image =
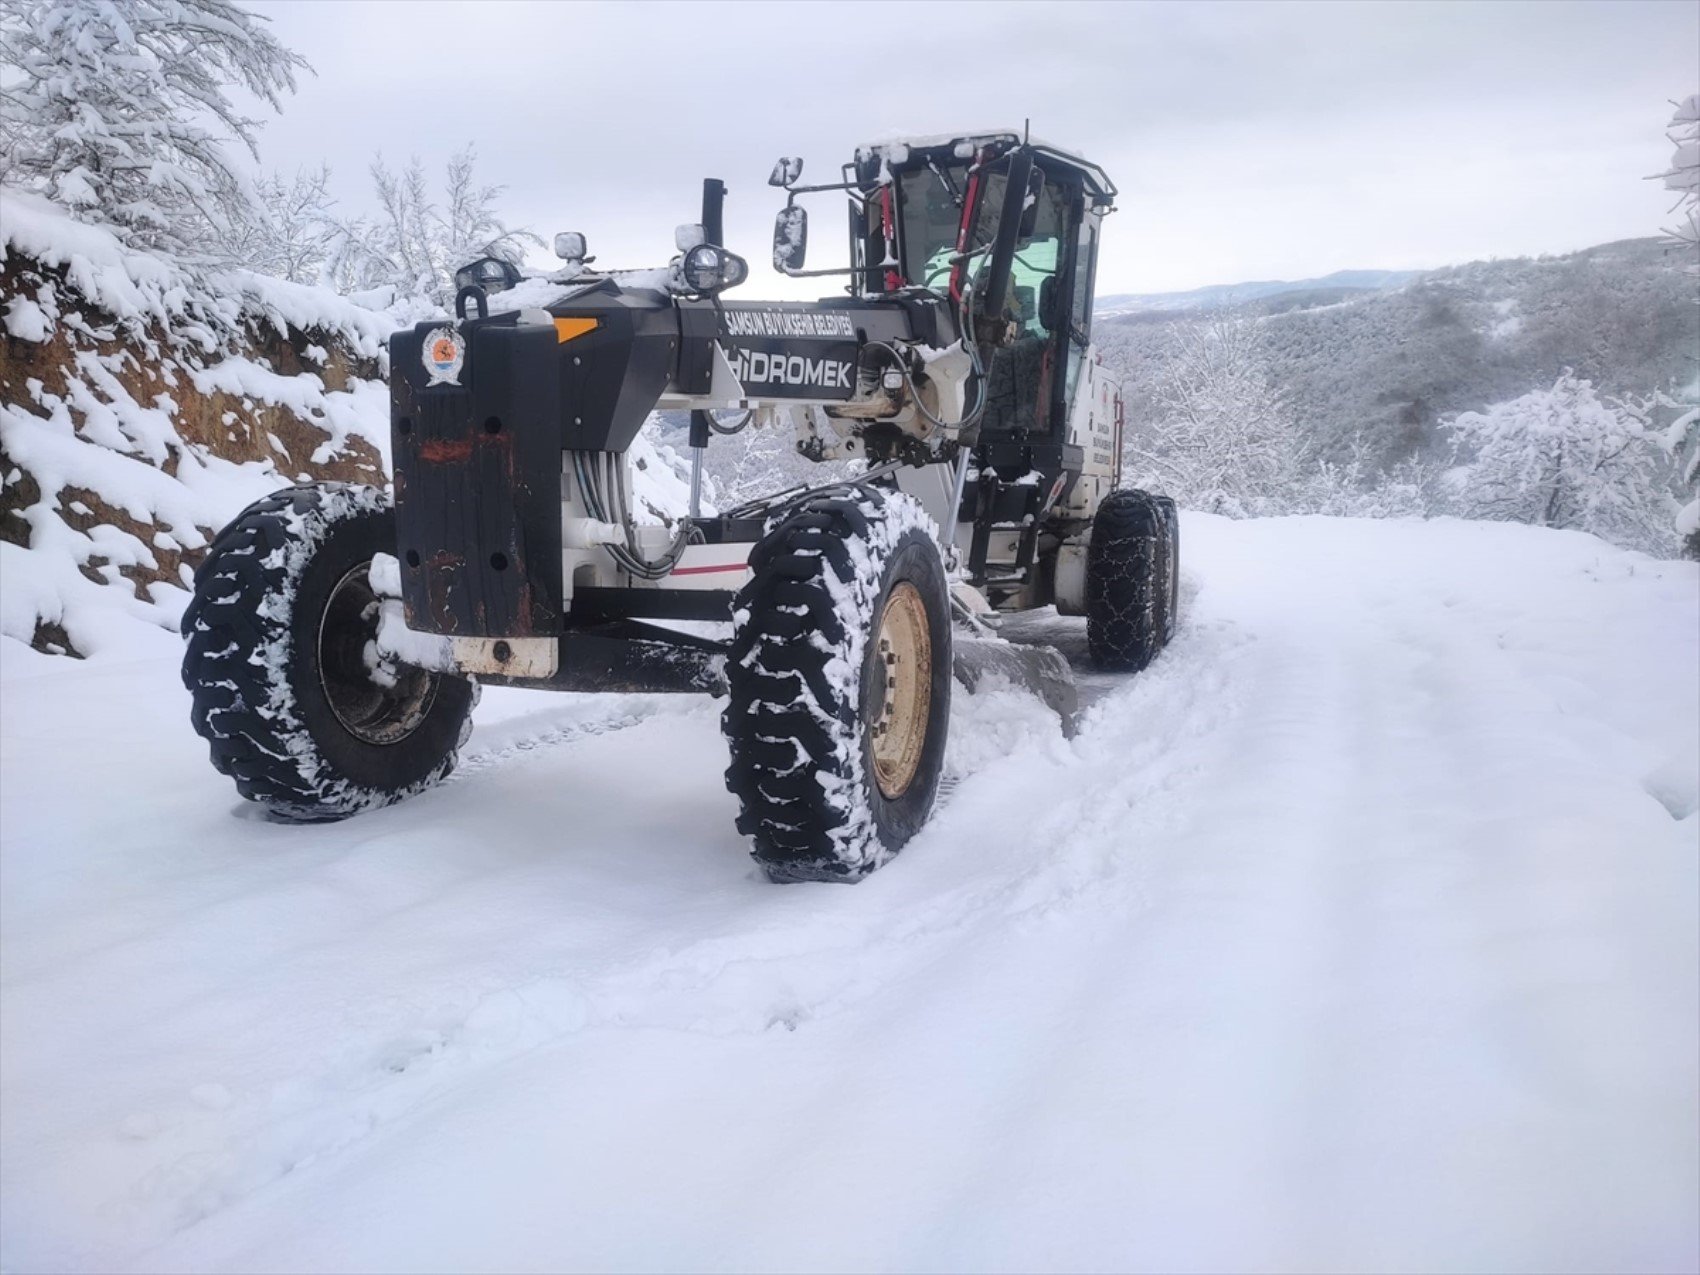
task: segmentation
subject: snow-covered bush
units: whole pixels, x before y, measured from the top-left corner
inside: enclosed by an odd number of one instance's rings
[[[307,63],[265,30],[266,19],[225,0],[5,0],[0,6],[0,40],[8,52],[9,74],[0,83],[0,164],[9,183],[34,187],[89,221],[112,225],[129,244],[201,258],[208,256],[253,203],[252,186],[227,149],[233,140],[254,153],[257,122],[240,114],[229,92],[237,86],[276,109]]]
[[[730,437],[711,437],[705,457],[705,470],[725,500],[733,504],[777,491],[806,480],[804,470],[817,471],[820,467],[797,454],[793,445],[794,431],[783,426],[760,428],[751,426]]]
[[[1313,513],[1360,517],[1424,516],[1432,511],[1438,469],[1416,454],[1384,470],[1371,440],[1361,433],[1351,440],[1342,459],[1325,459],[1288,393],[1277,381],[1264,324],[1252,318],[1223,316],[1176,327],[1129,438],[1123,465],[1131,483],[1166,492],[1186,507],[1236,517]]]
[[[1658,435],[1660,445],[1678,466],[1679,480],[1685,488],[1687,498],[1673,520],[1673,530],[1681,538],[1684,556],[1700,560],[1700,380],[1690,385],[1686,400],[1668,399],[1664,403],[1675,411],[1675,415]]]
[[[1446,423],[1466,461],[1447,476],[1446,493],[1452,511],[1462,516],[1587,531],[1619,544],[1663,555],[1671,551],[1670,507],[1665,470],[1656,451],[1645,445],[1645,431],[1634,409],[1602,400],[1591,383],[1566,369],[1549,388],[1536,390],[1482,412],[1464,412]]]
[[[1124,465],[1132,478],[1171,494],[1186,507],[1235,516],[1285,512],[1306,473],[1304,446],[1293,407],[1272,377],[1258,325],[1249,320],[1220,317],[1180,328],[1175,334],[1175,346],[1152,392],[1149,416],[1130,431]]]
[[[1425,517],[1436,511],[1443,472],[1440,466],[1421,455],[1411,456],[1384,470],[1374,464],[1372,444],[1366,437],[1356,438],[1344,462],[1320,461],[1293,493],[1286,511],[1361,518]]]

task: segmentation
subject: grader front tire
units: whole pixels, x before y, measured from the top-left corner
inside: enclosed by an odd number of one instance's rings
[[[848,495],[825,495],[804,501],[758,545],[751,558],[753,577],[734,601],[734,635],[727,663],[729,702],[722,719],[731,757],[726,784],[740,802],[739,830],[752,839],[752,855],[775,881],[859,881],[899,851],[931,814],[942,767],[952,685],[950,609],[942,561],[924,514],[910,498],[866,488]]]

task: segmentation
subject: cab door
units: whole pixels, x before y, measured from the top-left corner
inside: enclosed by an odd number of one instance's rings
[[[1052,442],[1066,416],[1065,364],[1069,321],[1068,292],[1075,252],[1071,224],[1079,203],[1078,194],[1061,180],[1040,178],[1023,217],[1025,234],[1017,237],[1003,291],[1004,341],[993,348],[987,368],[987,407],[981,433]]]
[[[1120,481],[1122,424],[1121,389],[1090,342],[1097,246],[1102,216],[1084,210],[1075,231],[1074,272],[1071,284],[1066,337],[1066,444],[1081,451],[1081,472],[1060,503],[1059,512],[1072,519],[1087,519],[1101,501]]]

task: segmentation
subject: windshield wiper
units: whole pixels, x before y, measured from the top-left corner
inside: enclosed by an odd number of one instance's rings
[[[939,178],[941,182],[946,188],[956,206],[959,210],[963,205],[963,198],[949,178],[947,174],[934,159],[928,159],[928,166]]]

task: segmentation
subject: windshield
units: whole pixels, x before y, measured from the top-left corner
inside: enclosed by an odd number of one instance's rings
[[[950,260],[955,248],[961,218],[967,163],[915,169],[897,176],[902,232],[902,271],[909,282],[944,291],[949,283]]]
[[[911,170],[898,176],[899,202],[902,231],[902,270],[907,281],[943,292],[948,287],[966,187],[967,163]],[[1013,263],[1008,307],[1024,328],[1035,335],[1047,331],[1037,303],[1044,281],[1058,272],[1060,244],[1067,223],[1066,196],[1054,181],[1041,191],[1033,235],[1019,246]],[[1007,173],[995,170],[983,175],[980,208],[970,239],[966,278],[972,286],[987,262],[1003,203]]]

